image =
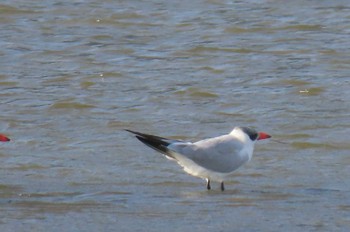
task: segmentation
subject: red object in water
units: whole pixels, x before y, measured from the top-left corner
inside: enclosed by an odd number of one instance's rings
[[[3,142],[7,142],[11,140],[6,136],[2,134],[0,134],[0,141]]]

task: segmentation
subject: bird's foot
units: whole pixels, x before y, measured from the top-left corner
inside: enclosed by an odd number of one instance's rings
[[[225,190],[224,183],[225,182],[221,182],[221,191],[224,191]]]
[[[209,179],[205,179],[207,180],[207,190],[210,190],[211,189],[210,180]]]

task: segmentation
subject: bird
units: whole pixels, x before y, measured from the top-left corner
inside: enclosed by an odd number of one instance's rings
[[[225,191],[224,181],[237,169],[244,164],[251,160],[253,154],[254,146],[256,141],[271,138],[271,136],[264,132],[258,132],[254,129],[249,127],[235,127],[230,133],[216,137],[206,139],[195,142],[194,143],[186,141],[170,139],[154,135],[139,132],[128,129],[125,130],[135,135],[136,138],[144,144],[161,153],[167,158],[171,160],[175,160],[182,167],[186,173],[206,180],[206,186],[207,190],[211,190],[211,181],[220,182],[221,191]]]
[[[11,141],[9,140],[11,139],[6,136],[2,134],[0,134],[0,141],[2,142],[6,142]]]

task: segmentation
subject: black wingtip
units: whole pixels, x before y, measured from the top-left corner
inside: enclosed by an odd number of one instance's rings
[[[135,134],[139,134],[141,133],[128,129],[124,129],[125,131]]]
[[[169,142],[166,142],[170,140],[169,139],[162,137],[149,134],[147,134],[131,130],[127,129],[124,129],[127,131],[134,134],[134,135],[139,136],[147,140],[151,140],[151,141],[160,143],[161,144],[166,146],[169,145]]]
[[[146,145],[155,150],[165,155],[169,156],[169,151],[167,147],[170,144],[168,139],[161,137],[153,135],[146,134],[139,132],[127,129],[124,129],[127,131],[134,134],[137,139]]]
[[[158,140],[151,138],[147,138],[137,135],[135,137],[144,144],[153,149],[165,155],[168,155],[169,149],[168,151],[167,145],[169,145],[170,144],[160,140]]]
[[[152,137],[162,139],[164,138],[156,136],[143,133],[135,131],[128,129],[123,129],[126,131],[139,136],[146,137]]]

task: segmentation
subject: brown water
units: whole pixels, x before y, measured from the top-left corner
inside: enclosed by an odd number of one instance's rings
[[[350,133],[350,4],[346,1],[269,1],[265,0],[231,1],[99,1],[9,1],[0,2],[0,132],[12,137],[11,143],[1,143],[0,192],[0,231],[350,231],[350,147],[348,137]],[[203,180],[186,175],[177,165],[144,146],[122,129],[127,128],[165,136],[194,140],[228,133],[236,125],[255,127],[288,144],[265,141],[257,144],[253,160],[247,165],[238,170],[226,184],[226,192],[221,192],[218,185],[213,185],[214,190],[207,191]]]

